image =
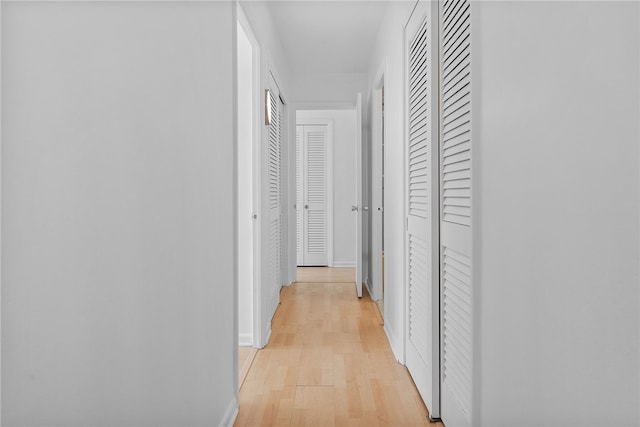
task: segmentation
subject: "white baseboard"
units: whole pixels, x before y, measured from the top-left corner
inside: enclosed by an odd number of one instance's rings
[[[257,348],[261,349],[265,347],[268,343],[271,336],[272,331],[271,328],[271,322],[269,322],[267,326],[267,329],[265,338],[263,342],[261,343],[259,343],[259,347]]]
[[[232,427],[237,417],[238,413],[238,402],[236,397],[234,397],[228,406],[222,419],[219,424],[219,427]]]
[[[268,330],[267,333],[265,342],[265,346],[267,345],[269,341],[272,334],[271,322],[269,322]]]
[[[253,335],[249,333],[245,333],[247,334],[239,334],[239,338],[238,345],[242,347],[252,347],[253,345]]]
[[[370,296],[373,298],[372,287],[372,285],[368,277],[367,278],[364,283]]]
[[[332,266],[335,267],[356,267],[356,266],[355,262],[349,261],[335,261],[335,259]]]
[[[397,361],[403,365],[405,364],[404,355],[404,351],[401,351],[402,349],[399,342],[396,339],[396,338],[388,327],[388,323],[385,321],[383,328],[388,340],[393,353]]]

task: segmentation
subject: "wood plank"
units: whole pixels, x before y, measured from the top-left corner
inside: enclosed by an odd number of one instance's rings
[[[297,386],[296,393],[291,421],[291,426],[311,426],[326,427],[335,426],[334,387],[330,386]]]

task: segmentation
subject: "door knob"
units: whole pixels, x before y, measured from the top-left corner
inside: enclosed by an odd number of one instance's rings
[[[305,209],[308,209],[309,207],[308,203],[307,205],[306,203],[304,206]]]
[[[360,208],[356,205],[351,207],[351,211],[358,211],[359,209]]]

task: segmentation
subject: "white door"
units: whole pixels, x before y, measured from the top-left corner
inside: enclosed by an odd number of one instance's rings
[[[472,252],[471,223],[471,177],[472,155],[471,110],[471,5],[469,0],[445,0],[440,3],[439,17],[440,21],[440,155],[441,173],[440,177],[441,211],[441,289],[440,305],[442,330],[441,338],[442,360],[442,406],[441,417],[447,425],[472,426],[473,348],[472,298],[473,292],[471,266]]]
[[[327,223],[327,153],[328,131],[328,125],[298,125],[296,133],[297,144],[297,166],[298,170],[297,199],[296,205],[298,210],[297,238],[298,242],[297,264],[301,266],[328,266]]]
[[[357,296],[362,298],[363,268],[363,232],[362,228],[363,220],[363,209],[362,175],[363,171],[362,164],[362,96],[358,92],[356,107],[356,139],[355,143],[356,151],[356,203],[352,208],[356,215],[355,223],[356,231],[356,276],[355,281]]]
[[[437,53],[434,49],[433,40],[438,40],[431,2],[423,1],[418,4],[405,28],[406,67],[408,114],[407,126],[405,191],[407,196],[406,259],[407,295],[406,364],[429,411],[431,419],[440,417],[439,371],[439,303],[438,184],[438,151],[437,92],[433,90],[437,85],[437,76],[433,68],[437,61]]]
[[[282,103],[277,85],[271,76],[269,91],[269,103],[271,111],[271,120],[269,126],[268,175],[267,187],[268,191],[268,227],[267,231],[268,249],[268,308],[269,320],[273,315],[278,305],[281,285],[281,244],[282,240],[281,219],[281,195],[282,191],[281,180],[282,173],[281,169],[282,155]]]
[[[303,207],[304,203],[303,156],[303,132],[304,126],[298,124],[296,128],[296,205],[296,263],[299,267],[304,265],[304,253],[303,249],[304,245],[304,229],[303,225],[304,211]]]
[[[380,75],[379,86],[372,91],[371,120],[372,125],[371,142],[371,203],[372,209],[370,217],[372,222],[371,227],[371,275],[370,279],[372,298],[380,301],[383,297],[383,224],[384,220],[383,191],[383,141],[384,137],[383,116],[383,103],[384,77]]]

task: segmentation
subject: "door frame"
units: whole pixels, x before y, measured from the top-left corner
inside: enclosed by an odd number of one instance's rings
[[[289,198],[294,202],[290,204],[290,216],[289,229],[290,235],[288,264],[289,262],[289,276],[292,283],[297,281],[297,254],[296,247],[297,229],[296,222],[297,208],[296,204],[297,200],[296,192],[297,188],[297,183],[295,167],[297,151],[297,143],[289,144],[290,165],[293,165],[293,173],[290,174],[290,185],[288,189]],[[343,110],[355,108],[355,105],[347,102],[292,102],[288,111],[288,132],[295,137],[296,133],[297,119],[297,112],[309,110]]]
[[[291,175],[295,175],[295,157],[291,158],[291,153],[295,146],[295,133],[291,134],[289,125],[290,115],[290,108],[287,95],[280,85],[277,72],[272,66],[271,73],[279,88],[282,111],[281,138],[281,181],[280,185],[281,199],[281,216],[280,269],[281,287],[291,285],[295,279],[292,275],[289,267],[291,248],[290,246],[291,236],[295,239],[295,213],[293,206],[295,202],[295,193],[292,198],[290,188],[292,178]],[[293,249],[295,252],[295,240]],[[291,225],[293,221],[293,232]]]
[[[327,250],[327,263],[328,267],[334,267],[334,240],[333,236],[334,228],[334,217],[333,213],[334,201],[333,178],[333,120],[318,118],[297,120],[297,113],[296,118],[295,126],[302,125],[327,125],[326,158],[326,192],[327,202],[326,206],[327,218],[327,236],[326,240]],[[293,192],[296,208],[298,210],[296,192],[298,183],[296,180]],[[295,144],[295,155],[297,155],[297,144]],[[295,170],[295,161],[292,168]],[[291,173],[295,177],[297,173]],[[294,234],[297,236],[297,228]]]
[[[262,162],[260,157],[261,153],[263,113],[261,107],[262,78],[261,71],[261,49],[256,37],[240,4],[237,5],[237,23],[242,29],[250,42],[253,54],[252,61],[253,98],[252,105],[252,136],[253,144],[251,161],[254,172],[252,178],[252,202],[253,228],[252,232],[253,244],[252,312],[253,321],[251,338],[252,346],[260,348],[264,346],[261,335],[262,327],[261,315],[262,311],[261,304],[261,266],[262,260],[261,241],[261,223],[259,219],[262,211],[260,202]]]
[[[387,87],[387,68],[388,58],[384,57],[380,65],[373,83],[371,97],[371,108],[372,112],[371,123],[371,198],[370,202],[371,234],[371,252],[370,256],[371,270],[370,283],[367,283],[372,300],[377,301],[383,298],[383,284],[386,280],[381,258],[382,252],[383,230],[388,228],[384,226],[384,211],[379,216],[375,214],[380,207],[384,210],[382,195],[383,165],[385,161],[382,147],[383,141],[387,141],[387,126],[385,126],[384,114],[379,101],[383,94],[383,90]],[[380,280],[375,280],[376,276]]]
[[[362,159],[363,159],[363,122],[364,124],[363,116],[362,93],[358,91],[356,101],[355,117],[356,127],[355,132],[356,136],[355,141],[355,155],[356,171],[355,182],[356,186],[355,190],[356,200],[356,204],[352,206],[352,213],[354,210],[356,215],[355,222],[356,231],[355,254],[355,284],[357,297],[361,298],[363,294],[362,290],[364,273],[363,269],[364,265],[363,260],[364,216],[363,187],[363,177],[364,171]]]

